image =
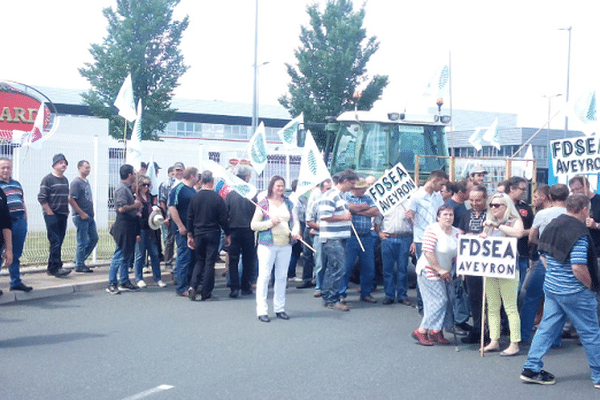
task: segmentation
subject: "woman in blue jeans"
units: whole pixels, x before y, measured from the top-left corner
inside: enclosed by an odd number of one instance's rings
[[[136,194],[136,198],[143,204],[140,210],[140,223],[141,231],[140,236],[141,240],[136,245],[135,268],[135,277],[137,282],[137,286],[141,288],[147,287],[143,277],[142,269],[145,262],[147,251],[150,258],[154,281],[161,287],[167,286],[161,279],[160,261],[159,257],[158,246],[155,240],[156,235],[152,231],[149,225],[149,217],[152,212],[154,199],[150,193],[151,182],[149,177],[145,176],[139,176]]]

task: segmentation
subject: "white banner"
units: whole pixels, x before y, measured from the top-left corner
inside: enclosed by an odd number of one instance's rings
[[[392,169],[386,171],[384,175],[369,188],[367,192],[378,208],[382,215],[386,215],[410,196],[417,188],[415,183],[401,163],[397,163]]]
[[[597,173],[600,171],[600,144],[597,136],[591,137],[584,137],[563,139],[552,141],[550,147],[553,171],[555,176]]]
[[[456,263],[456,275],[469,275],[500,278],[511,279],[515,278],[516,267],[518,269],[517,254],[517,239],[506,237],[488,237],[484,239],[473,235],[460,235],[458,239],[458,253]]]

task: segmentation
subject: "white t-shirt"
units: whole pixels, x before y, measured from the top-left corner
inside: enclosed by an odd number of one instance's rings
[[[453,226],[450,234],[446,234],[437,222],[428,227],[425,231],[422,244],[422,254],[417,263],[416,268],[417,275],[424,270],[427,278],[433,280],[440,280],[436,270],[430,267],[427,259],[424,254],[426,251],[435,253],[436,258],[440,267],[451,272],[452,267],[452,263],[457,254],[457,250],[458,236],[461,231]]]

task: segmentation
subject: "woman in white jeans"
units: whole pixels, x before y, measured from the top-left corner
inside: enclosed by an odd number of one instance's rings
[[[269,282],[273,266],[275,266],[275,277],[273,306],[277,317],[285,320],[290,319],[285,311],[285,297],[287,272],[291,256],[292,239],[299,239],[299,224],[294,220],[292,211],[293,205],[291,201],[284,197],[285,185],[284,179],[279,176],[274,176],[268,186],[267,197],[259,202],[251,223],[251,229],[258,232],[257,238],[258,246],[257,252],[259,268],[256,291],[257,315],[260,322],[269,322],[267,299]]]

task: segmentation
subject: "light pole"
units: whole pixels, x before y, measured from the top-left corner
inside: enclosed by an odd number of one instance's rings
[[[567,67],[567,76],[566,91],[566,95],[565,102],[568,103],[569,99],[569,93],[570,71],[570,66],[571,44],[571,38],[572,26],[571,26],[563,28],[559,28],[559,30],[563,30],[568,31],[568,44]],[[566,138],[567,137],[568,125],[568,116],[565,116],[565,120],[564,137]]]

